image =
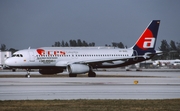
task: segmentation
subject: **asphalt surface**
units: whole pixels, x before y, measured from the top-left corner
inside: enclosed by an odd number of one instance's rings
[[[169,71],[171,70],[165,71],[139,71],[141,72],[132,71],[128,72],[124,71],[119,71],[113,70],[115,71],[98,71],[96,75],[122,75],[118,77],[95,77],[97,78],[81,77],[72,78],[59,76],[57,77],[44,77],[44,76],[36,78],[34,75],[39,75],[39,72],[32,72],[32,78],[28,78],[22,77],[17,78],[10,77],[6,78],[1,76],[2,75],[23,75],[27,72],[14,72],[2,71],[0,72],[0,100],[49,100],[58,99],[62,100],[77,99],[169,99],[180,98],[180,71]],[[68,73],[62,73],[66,75]],[[62,74],[57,74],[60,75]]]

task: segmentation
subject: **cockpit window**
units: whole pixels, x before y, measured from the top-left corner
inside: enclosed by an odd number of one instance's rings
[[[21,54],[13,54],[12,57],[23,57],[23,55]]]

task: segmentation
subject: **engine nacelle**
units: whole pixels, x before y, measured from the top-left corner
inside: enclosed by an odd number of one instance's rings
[[[60,73],[64,72],[63,71],[63,69],[39,69],[39,73],[43,75],[50,75]]]
[[[70,74],[81,74],[89,72],[90,69],[88,65],[80,64],[71,64],[67,66],[67,72]]]

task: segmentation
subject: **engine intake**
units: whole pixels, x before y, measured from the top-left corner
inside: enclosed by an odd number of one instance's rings
[[[70,74],[81,74],[89,72],[90,69],[88,65],[80,64],[71,64],[67,66],[67,72]]]

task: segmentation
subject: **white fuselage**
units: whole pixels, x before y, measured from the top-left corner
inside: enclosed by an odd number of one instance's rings
[[[12,58],[9,58],[9,61],[13,63],[11,66],[22,67],[27,67],[25,66],[31,67],[29,66],[36,67],[47,67],[45,66],[52,67],[65,67],[69,64],[75,63],[92,62],[92,63],[97,62],[96,66],[103,67],[103,66],[107,67],[110,66],[110,67],[122,64],[126,62],[126,57],[128,60],[131,56],[132,58],[133,50],[131,49],[127,49],[109,48],[111,49],[106,48],[102,49],[94,48],[66,48],[52,47],[48,48],[44,47],[45,48],[39,48],[42,49],[42,50],[38,52],[37,49],[29,49],[18,51],[15,53],[14,53]]]

